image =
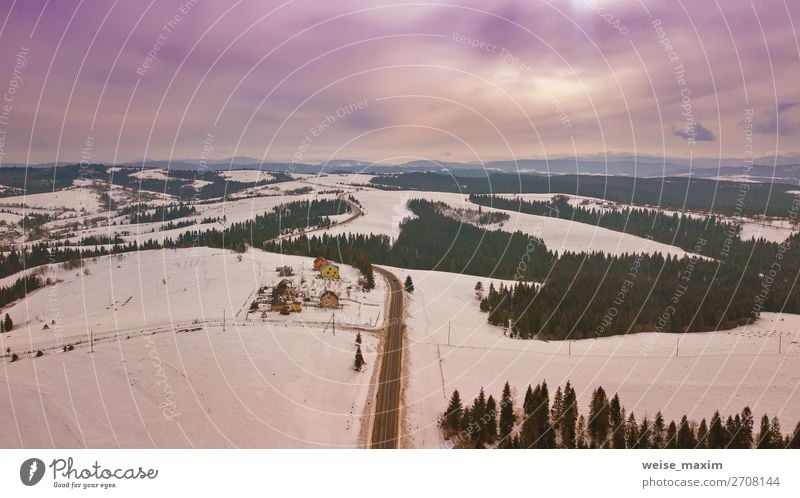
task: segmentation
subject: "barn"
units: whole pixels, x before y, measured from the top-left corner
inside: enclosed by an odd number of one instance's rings
[[[320,270],[322,266],[323,266],[328,263],[328,260],[323,257],[319,256],[315,258],[313,262],[313,266],[314,270]]]

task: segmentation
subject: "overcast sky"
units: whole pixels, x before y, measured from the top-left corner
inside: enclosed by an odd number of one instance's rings
[[[796,154],[800,123],[800,45],[794,23],[800,23],[800,3],[786,0],[500,1],[443,0],[435,4],[375,0],[219,1],[7,0],[0,7],[0,153],[3,164],[81,160],[117,162],[148,159],[249,156],[268,161],[317,162],[340,158],[392,163],[410,160],[475,161],[569,155],[632,153],[674,156],[747,157],[750,131],[755,155]]]

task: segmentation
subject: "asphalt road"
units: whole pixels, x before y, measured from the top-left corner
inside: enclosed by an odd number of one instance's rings
[[[395,275],[383,269],[374,267],[375,271],[385,277],[389,284],[391,296],[389,301],[388,324],[387,334],[383,349],[380,354],[380,364],[379,381],[374,412],[374,420],[371,441],[371,448],[382,449],[397,448],[399,444],[400,404],[402,384],[403,338],[403,326],[402,322],[403,310],[403,288],[401,283]]]

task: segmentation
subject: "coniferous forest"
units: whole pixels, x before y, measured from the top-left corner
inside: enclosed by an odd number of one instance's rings
[[[711,215],[702,219],[684,214],[675,213],[668,215],[653,209],[627,207],[608,209],[590,209],[580,206],[572,206],[565,195],[556,195],[549,201],[527,201],[520,199],[510,199],[499,196],[487,195],[470,195],[470,201],[479,205],[528,214],[559,218],[592,225],[651,239],[660,242],[678,247],[688,251],[693,251],[699,237],[706,239],[711,247],[718,247],[739,236],[740,227],[731,222],[725,222]]]
[[[583,411],[578,405],[575,389],[568,381],[562,390],[559,385],[551,399],[548,386],[546,381],[533,387],[528,385],[521,410],[515,407],[510,385],[506,383],[499,399],[485,393],[483,388],[471,403],[463,400],[458,390],[453,391],[448,405],[438,422],[445,438],[456,448],[546,449],[561,448],[668,449],[776,449],[785,448],[800,449],[800,421],[788,435],[783,432],[777,417],[770,418],[766,413],[757,422],[749,407],[745,406],[740,413],[724,415],[716,411],[700,421],[690,420],[684,414],[680,419],[667,422],[659,410],[650,420],[646,415],[637,420],[635,413],[626,410],[617,394],[610,397],[601,386],[594,390],[588,408]]]

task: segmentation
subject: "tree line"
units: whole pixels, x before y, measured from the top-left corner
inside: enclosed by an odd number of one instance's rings
[[[494,195],[481,195],[473,194],[468,198],[475,204],[528,214],[564,219],[596,226],[647,238],[692,252],[700,237],[708,241],[709,247],[718,247],[726,243],[726,239],[739,238],[740,228],[736,223],[724,221],[714,216],[707,216],[701,219],[681,213],[665,214],[659,210],[633,207],[598,209],[571,205],[567,196],[555,195],[550,201],[527,201],[520,198],[510,199]]]
[[[455,173],[410,172],[406,173],[374,176],[369,183],[378,188],[483,194],[559,193],[592,197],[620,203],[641,206],[655,206],[681,211],[685,210],[726,215],[787,217],[788,213],[793,210],[796,195],[790,193],[798,187],[789,184],[747,183],[680,177],[658,178],[640,178],[624,176],[569,175],[551,175],[492,173],[481,177]]]
[[[455,448],[533,448],[542,449],[565,448],[665,449],[732,448],[738,449],[755,448],[770,449],[787,448],[800,449],[800,421],[791,434],[783,434],[778,418],[763,414],[757,432],[753,414],[748,406],[724,419],[717,410],[707,421],[704,417],[699,424],[684,415],[677,422],[673,420],[667,423],[660,410],[651,420],[646,416],[638,420],[633,412],[627,413],[616,393],[610,400],[602,386],[594,390],[586,415],[580,413],[574,388],[568,380],[563,390],[558,386],[551,402],[547,384],[545,380],[533,388],[528,385],[521,412],[515,408],[510,386],[506,381],[499,402],[491,395],[487,397],[483,388],[471,403],[464,403],[458,390],[454,390],[447,407],[438,421],[444,436]]]

